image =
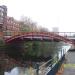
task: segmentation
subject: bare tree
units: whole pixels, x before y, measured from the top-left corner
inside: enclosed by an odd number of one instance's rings
[[[37,28],[37,24],[34,22],[29,18],[23,16],[22,15],[20,24],[21,26],[21,31],[26,31],[24,32],[28,31],[26,32],[31,31],[37,31],[38,29]]]

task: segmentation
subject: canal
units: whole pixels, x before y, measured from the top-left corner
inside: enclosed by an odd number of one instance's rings
[[[51,59],[47,61],[48,60],[44,61],[42,61],[36,62],[38,61],[33,62],[33,60],[30,64],[29,62],[25,63],[25,66],[23,67],[17,67],[17,66],[13,68],[10,72],[5,72],[5,74],[3,75],[39,75],[37,74],[42,75],[47,75],[47,73],[54,67],[53,64],[54,66],[69,49],[70,47],[71,46],[62,42],[49,42],[51,43],[47,42],[45,42],[43,43],[44,47],[41,47],[41,48],[42,50],[46,50],[47,48],[51,50],[52,49],[55,51],[53,55],[55,55],[51,58],[53,59]],[[38,48],[39,47],[41,46],[38,45],[42,43],[38,42],[36,44],[35,42],[34,40],[35,46],[34,44],[35,47],[33,47],[32,46],[32,42],[27,42],[29,43],[24,43],[24,46],[22,46],[24,50],[25,47],[25,49],[29,49],[31,52],[30,53],[31,55],[32,51],[34,52],[32,48],[34,48],[36,47],[36,45],[38,46],[36,49],[38,49],[40,51],[41,51],[40,48]],[[39,68],[37,67],[42,66],[40,69],[39,71]],[[51,45],[51,47],[48,47],[48,45]],[[44,49],[44,48],[46,45],[47,47]]]

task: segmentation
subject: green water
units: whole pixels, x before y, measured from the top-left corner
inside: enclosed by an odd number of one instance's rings
[[[6,52],[10,57],[15,58],[19,58],[19,61],[21,59],[25,60],[38,61],[46,61],[54,57],[57,53],[63,49],[64,49],[64,46],[66,46],[66,47],[70,45],[63,42],[59,41],[61,42],[51,41],[23,41],[20,43],[18,42],[7,45],[6,50],[7,48]]]

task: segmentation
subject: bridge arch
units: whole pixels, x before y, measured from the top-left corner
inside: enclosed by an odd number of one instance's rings
[[[6,43],[10,43],[17,40],[20,41],[27,39],[26,40],[28,39],[29,40],[45,40],[52,41],[50,40],[62,41],[72,43],[72,41],[64,37],[54,33],[50,32],[49,33],[43,32],[24,32],[26,33],[22,33],[11,37],[5,40]]]

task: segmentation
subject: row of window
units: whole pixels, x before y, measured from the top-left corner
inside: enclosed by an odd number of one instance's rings
[[[4,10],[1,6],[0,9],[0,11],[4,12]]]
[[[7,30],[18,31],[19,31],[19,28],[17,28],[7,27]]]
[[[7,20],[7,24],[8,23],[16,25],[20,25],[18,23],[10,20]]]
[[[8,19],[7,20],[7,29],[10,30],[17,31],[15,30],[19,31],[20,29],[20,25],[16,22],[13,20],[12,19],[12,18]]]

